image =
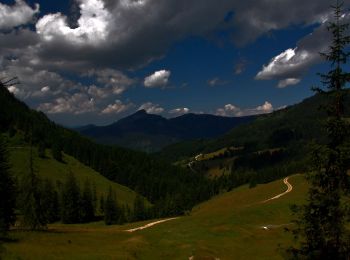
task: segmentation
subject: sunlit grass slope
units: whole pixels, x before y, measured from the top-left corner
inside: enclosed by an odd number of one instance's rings
[[[116,193],[119,203],[132,205],[135,197],[136,193],[130,189],[107,179],[92,169],[82,164],[72,157],[64,154],[63,159],[63,164],[53,159],[49,150],[46,151],[46,158],[38,158],[36,149],[33,149],[34,167],[38,175],[43,179],[48,179],[55,183],[59,182],[63,183],[70,172],[72,172],[76,178],[80,183],[81,187],[83,187],[84,182],[88,180],[91,184],[95,183],[98,197],[107,193],[110,186]],[[10,148],[10,157],[11,167],[14,174],[19,180],[27,170],[28,172],[29,160],[29,147],[17,147],[13,148]]]
[[[13,232],[12,236],[18,238],[18,242],[5,244],[7,252],[5,259],[13,259],[17,257],[24,259],[188,259],[192,256],[197,259],[282,259],[281,255],[277,250],[279,244],[287,245],[292,243],[291,235],[285,232],[284,227],[292,221],[289,206],[294,203],[301,203],[305,197],[307,186],[304,178],[300,175],[290,177],[289,181],[293,186],[293,191],[278,199],[265,203],[263,201],[285,191],[286,187],[281,180],[250,189],[244,186],[216,197],[198,206],[187,216],[132,233],[125,232],[124,230],[142,225],[145,223],[135,223],[123,226],[106,227],[99,223],[87,225],[55,225],[50,227],[52,232],[44,233],[29,233]],[[270,229],[266,230],[261,227],[271,225]]]

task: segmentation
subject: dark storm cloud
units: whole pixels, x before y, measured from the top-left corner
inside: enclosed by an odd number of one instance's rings
[[[77,22],[78,27],[73,31],[65,17],[61,15],[43,17],[36,27],[43,37],[43,42],[38,53],[42,59],[59,60],[70,62],[82,61],[87,66],[92,64],[102,67],[112,66],[121,69],[136,68],[162,56],[171,44],[189,35],[205,35],[218,28],[231,28],[233,32],[233,38],[236,43],[241,45],[253,41],[259,36],[272,30],[276,30],[293,25],[310,24],[322,21],[329,12],[329,0],[301,1],[297,0],[277,1],[265,0],[255,1],[195,0],[191,1],[183,0],[169,0],[165,1],[145,0],[122,0],[118,1],[86,0],[79,0],[81,16]],[[88,28],[87,19],[96,19],[104,29],[105,35],[99,32],[98,26]],[[231,9],[234,17],[227,22],[223,21]],[[93,33],[95,41],[88,35]],[[51,40],[45,40],[45,36],[50,36]]]
[[[314,0],[310,1],[298,0],[248,0],[244,1],[236,0],[107,0],[75,0],[69,18],[60,13],[52,14],[41,14],[33,32],[28,29],[18,28],[19,25],[33,21],[38,9],[33,9],[20,0],[16,1],[21,8],[9,8],[1,3],[0,10],[7,10],[9,20],[2,23],[2,28],[7,28],[7,33],[0,33],[0,65],[4,75],[18,75],[21,79],[21,89],[12,88],[13,92],[31,99],[40,97],[43,101],[39,107],[49,113],[69,113],[73,114],[111,112],[125,111],[124,107],[129,107],[128,103],[115,98],[127,89],[135,81],[128,78],[122,71],[139,68],[153,60],[161,58],[172,44],[189,36],[207,36],[217,29],[226,29],[232,32],[233,41],[239,46],[252,42],[261,35],[293,25],[305,25],[323,23],[330,11],[329,0]],[[281,86],[298,82],[299,72],[318,61],[314,52],[323,46],[315,36],[301,40],[297,48],[285,53],[288,57],[294,52],[293,57],[301,57],[296,69],[286,66],[282,57],[270,66],[266,64],[257,79],[281,79]],[[65,78],[65,71],[79,75],[90,73],[91,77],[95,77],[97,83],[84,85]],[[305,50],[312,58],[304,59],[301,50]],[[25,10],[18,20],[12,18],[18,14],[18,10]],[[112,85],[110,81],[114,76],[117,82]],[[156,107],[157,112],[163,110]],[[230,12],[230,19],[226,18]],[[148,101],[147,106],[152,107]],[[76,105],[80,102],[81,106]]]

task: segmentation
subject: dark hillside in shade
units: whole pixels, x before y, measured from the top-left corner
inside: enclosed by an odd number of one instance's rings
[[[4,87],[0,87],[0,133],[6,133],[11,136],[16,135],[21,135],[27,143],[32,142],[35,146],[41,144],[48,148],[58,147],[67,154],[72,156],[101,174],[111,180],[126,186],[134,190],[143,195],[156,205],[155,214],[160,216],[180,214],[185,210],[187,210],[200,201],[209,198],[208,183],[204,178],[198,175],[191,174],[185,169],[180,168],[158,160],[144,153],[131,151],[123,148],[114,147],[96,144],[92,141],[71,130],[62,127],[57,125],[48,119],[43,113],[32,110],[23,103],[18,100]]]

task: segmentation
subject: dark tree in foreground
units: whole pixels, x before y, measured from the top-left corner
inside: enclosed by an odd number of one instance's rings
[[[16,194],[14,182],[10,174],[9,169],[10,168],[8,164],[6,144],[0,135],[0,199],[0,236],[5,235],[9,228],[11,224],[13,224],[15,220],[15,215],[14,211],[15,203],[15,198]]]
[[[348,226],[349,216],[349,175],[347,174],[349,153],[349,145],[346,145],[349,134],[349,124],[344,118],[344,98],[346,85],[350,79],[350,74],[343,70],[344,65],[346,64],[350,54],[347,50],[350,38],[347,34],[350,25],[343,22],[342,10],[343,4],[338,2],[334,7],[334,21],[329,24],[328,29],[334,37],[328,52],[321,55],[332,65],[328,73],[320,75],[325,89],[314,89],[318,92],[326,96],[329,103],[325,107],[328,117],[325,126],[328,137],[328,143],[324,146],[319,145],[314,151],[313,158],[313,171],[307,175],[310,186],[306,205],[293,208],[299,218],[296,222],[297,228],[292,231],[299,242],[298,246],[288,249],[289,256],[294,259],[350,259],[350,239]]]

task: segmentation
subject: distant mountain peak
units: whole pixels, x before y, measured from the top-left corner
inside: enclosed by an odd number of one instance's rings
[[[134,115],[137,114],[148,114],[146,110],[145,109],[142,109],[138,110],[138,111],[134,113]]]

